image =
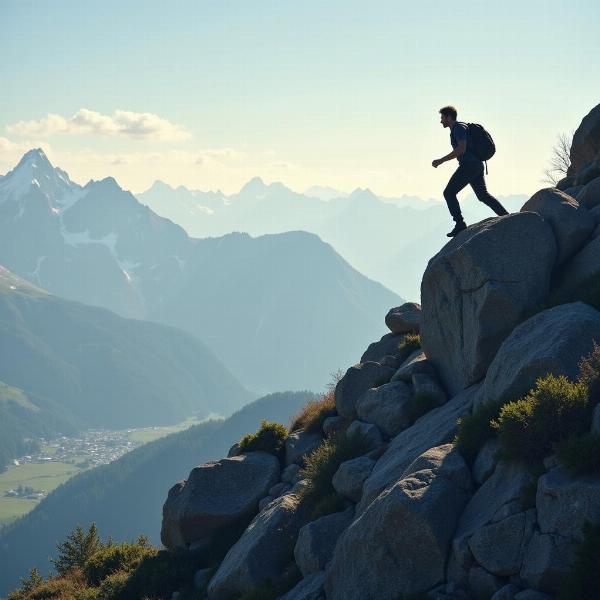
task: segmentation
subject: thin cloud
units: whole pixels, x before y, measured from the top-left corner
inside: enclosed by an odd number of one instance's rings
[[[146,140],[175,141],[189,139],[192,135],[184,128],[152,113],[138,113],[130,111],[117,110],[111,115],[106,115],[88,109],[82,108],[70,118],[51,113],[39,120],[21,121],[6,127],[6,131],[10,134],[24,136],[48,136],[54,134],[71,134],[76,135],[87,134],[109,136],[124,136],[134,139]]]

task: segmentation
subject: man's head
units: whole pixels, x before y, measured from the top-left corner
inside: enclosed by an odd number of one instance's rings
[[[442,107],[439,111],[441,117],[440,121],[444,128],[450,127],[456,122],[457,116],[457,111],[455,107],[449,105],[449,106]]]

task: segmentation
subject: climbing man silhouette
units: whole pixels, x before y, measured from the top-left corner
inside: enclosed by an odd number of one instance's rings
[[[488,192],[486,186],[484,178],[484,164],[469,147],[468,124],[457,121],[457,110],[452,106],[445,106],[439,110],[441,117],[440,122],[444,128],[450,128],[450,141],[454,151],[443,157],[432,161],[432,165],[435,169],[441,164],[452,159],[457,158],[459,166],[451,177],[443,193],[450,213],[455,222],[455,228],[446,236],[453,237],[467,227],[462,215],[458,200],[457,193],[470,184],[479,201],[487,205],[498,215],[504,215],[509,214],[501,203]]]

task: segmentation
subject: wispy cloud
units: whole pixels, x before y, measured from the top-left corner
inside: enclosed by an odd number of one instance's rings
[[[152,113],[140,113],[116,109],[112,115],[105,115],[96,111],[82,108],[69,118],[56,114],[51,113],[39,120],[21,121],[6,127],[8,134],[23,136],[39,136],[44,137],[54,134],[87,134],[109,136],[126,136],[133,139],[147,140],[176,141],[189,139],[192,135],[184,128]]]

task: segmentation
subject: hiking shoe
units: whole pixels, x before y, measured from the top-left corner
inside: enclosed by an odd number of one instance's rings
[[[459,233],[467,228],[466,222],[462,221],[457,223],[456,224],[453,230],[447,234],[447,237],[454,237]]]

